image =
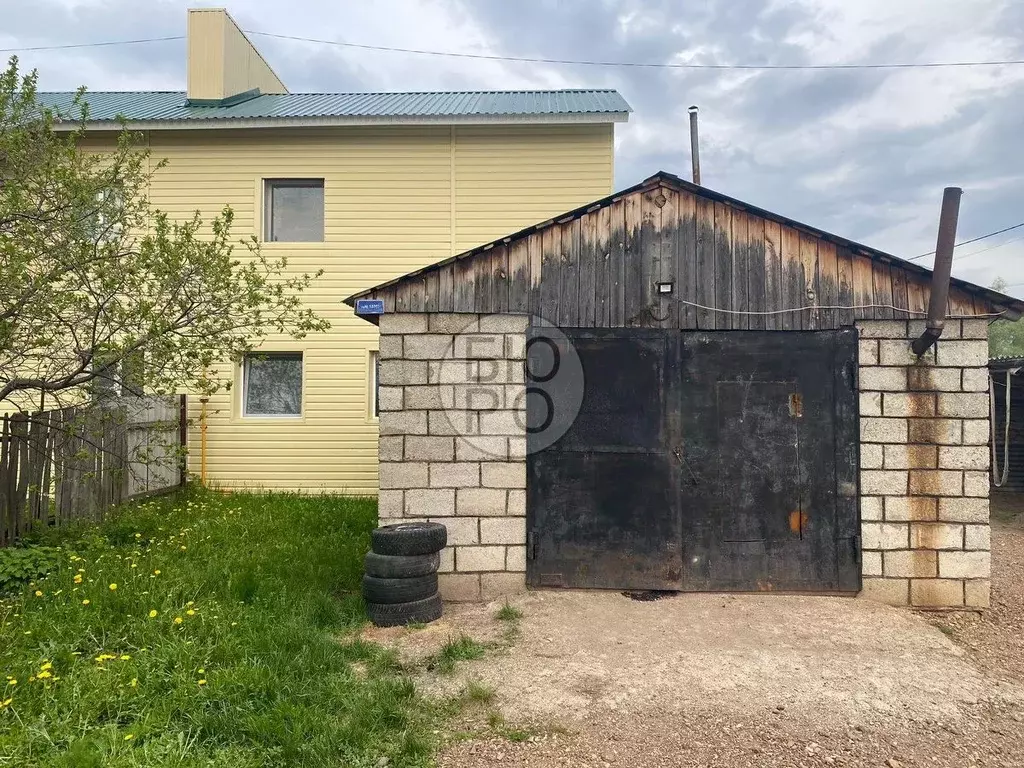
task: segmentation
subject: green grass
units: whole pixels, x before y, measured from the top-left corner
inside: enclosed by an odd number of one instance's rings
[[[519,622],[523,617],[523,612],[518,608],[506,602],[495,614],[496,619],[503,622]]]
[[[234,768],[374,766],[385,756],[392,766],[430,765],[437,725],[435,707],[420,699],[390,651],[351,639],[351,631],[366,621],[359,592],[362,561],[376,517],[372,499],[235,494],[192,491],[128,507],[106,524],[72,534],[49,532],[40,543],[62,547],[58,567],[0,604],[0,706],[0,765],[24,768]],[[474,645],[460,640],[440,653],[442,666],[477,654]]]
[[[431,671],[441,674],[451,674],[459,661],[474,660],[482,658],[487,650],[486,646],[466,635],[461,635],[456,638],[450,638],[438,652],[425,660],[425,666]]]

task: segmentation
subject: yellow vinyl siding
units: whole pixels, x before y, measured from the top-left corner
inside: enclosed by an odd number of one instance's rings
[[[565,126],[382,126],[279,130],[153,132],[148,136],[154,159],[167,158],[169,164],[158,172],[150,192],[152,205],[180,219],[199,209],[207,220],[229,204],[234,210],[236,236],[262,235],[263,178],[324,178],[325,236],[324,243],[265,243],[267,255],[288,255],[290,271],[310,272],[322,267],[326,271],[306,295],[307,303],[333,324],[330,332],[301,340],[269,339],[263,347],[269,351],[303,351],[303,417],[278,419],[241,416],[241,375],[234,365],[218,369],[232,381],[232,389],[215,397],[208,405],[207,468],[209,481],[216,486],[374,493],[377,480],[377,422],[368,412],[368,353],[377,347],[377,328],[356,318],[341,298],[609,193],[612,185],[612,126],[582,124]],[[199,472],[199,430],[191,430],[191,471]],[[192,398],[191,417],[198,417],[198,399]]]
[[[264,94],[285,94],[288,90],[224,9],[190,9],[188,16],[188,42],[187,89],[188,98],[218,100],[257,88]]]

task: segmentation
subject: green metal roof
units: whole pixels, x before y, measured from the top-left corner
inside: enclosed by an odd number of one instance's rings
[[[613,90],[555,90],[551,91],[496,91],[397,93],[300,93],[255,95],[237,103],[208,106],[188,105],[185,91],[87,92],[85,98],[89,106],[91,122],[108,122],[123,117],[129,121],[150,122],[180,121],[184,123],[203,121],[299,120],[319,118],[405,120],[443,120],[447,118],[539,119],[557,116],[601,116],[624,118],[631,108],[619,93]],[[45,92],[38,95],[42,103],[63,112],[72,110],[73,92]]]

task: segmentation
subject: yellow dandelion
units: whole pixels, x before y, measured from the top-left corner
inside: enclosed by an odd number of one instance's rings
[[[88,599],[83,599],[82,604],[85,605],[89,605],[91,601]]]
[[[81,584],[83,579],[83,578],[81,574],[76,574],[73,580],[75,584]]]
[[[189,616],[194,616],[196,612],[192,609],[190,609],[186,611],[186,614]]]
[[[112,591],[116,591],[118,587],[119,586],[115,583],[111,583],[108,588]]]
[[[158,611],[154,609],[151,609],[149,613],[149,618],[153,618],[157,617],[158,613]]]
[[[8,686],[15,686],[18,684],[18,680],[14,678],[9,678],[7,682]]]
[[[35,594],[36,597],[42,597],[44,593],[40,590],[36,590],[34,594]]]
[[[45,663],[41,665],[40,669],[44,671],[52,669],[52,663],[50,662],[45,662]]]
[[[52,673],[47,670],[42,670],[36,675],[37,679],[47,679],[52,677]]]
[[[120,660],[130,660],[131,656],[127,654],[123,654],[120,656]]]
[[[159,575],[161,574],[161,570],[157,569],[155,570],[154,571],[154,575]]]
[[[184,551],[187,550],[187,546],[185,545],[181,545],[180,548],[180,550]]]
[[[198,674],[205,674],[205,669],[203,668],[199,669],[198,670]]]
[[[183,623],[183,618],[179,616],[174,618],[174,622],[175,624],[179,624],[179,625]]]
[[[206,679],[200,679],[197,681],[199,686],[203,686],[207,683]]]
[[[138,532],[134,534],[134,537],[137,539],[141,538],[141,533],[138,533]]]
[[[128,741],[133,739],[135,735],[131,734],[126,734],[124,737],[124,741]]]
[[[13,698],[8,698],[1,701],[0,702],[0,708],[5,708],[9,706],[13,702]]]

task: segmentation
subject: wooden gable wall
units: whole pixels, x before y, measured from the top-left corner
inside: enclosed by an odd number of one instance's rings
[[[563,327],[660,327],[686,329],[743,329],[798,330],[831,329],[862,319],[914,319],[926,316],[930,277],[856,252],[796,227],[771,220],[739,207],[661,184],[628,193],[577,218],[552,222],[527,235],[410,276],[366,296],[384,300],[386,312],[530,313]],[[955,317],[993,312],[991,304],[954,286],[950,288],[949,314]],[[657,282],[673,282],[672,294],[658,294]]]

